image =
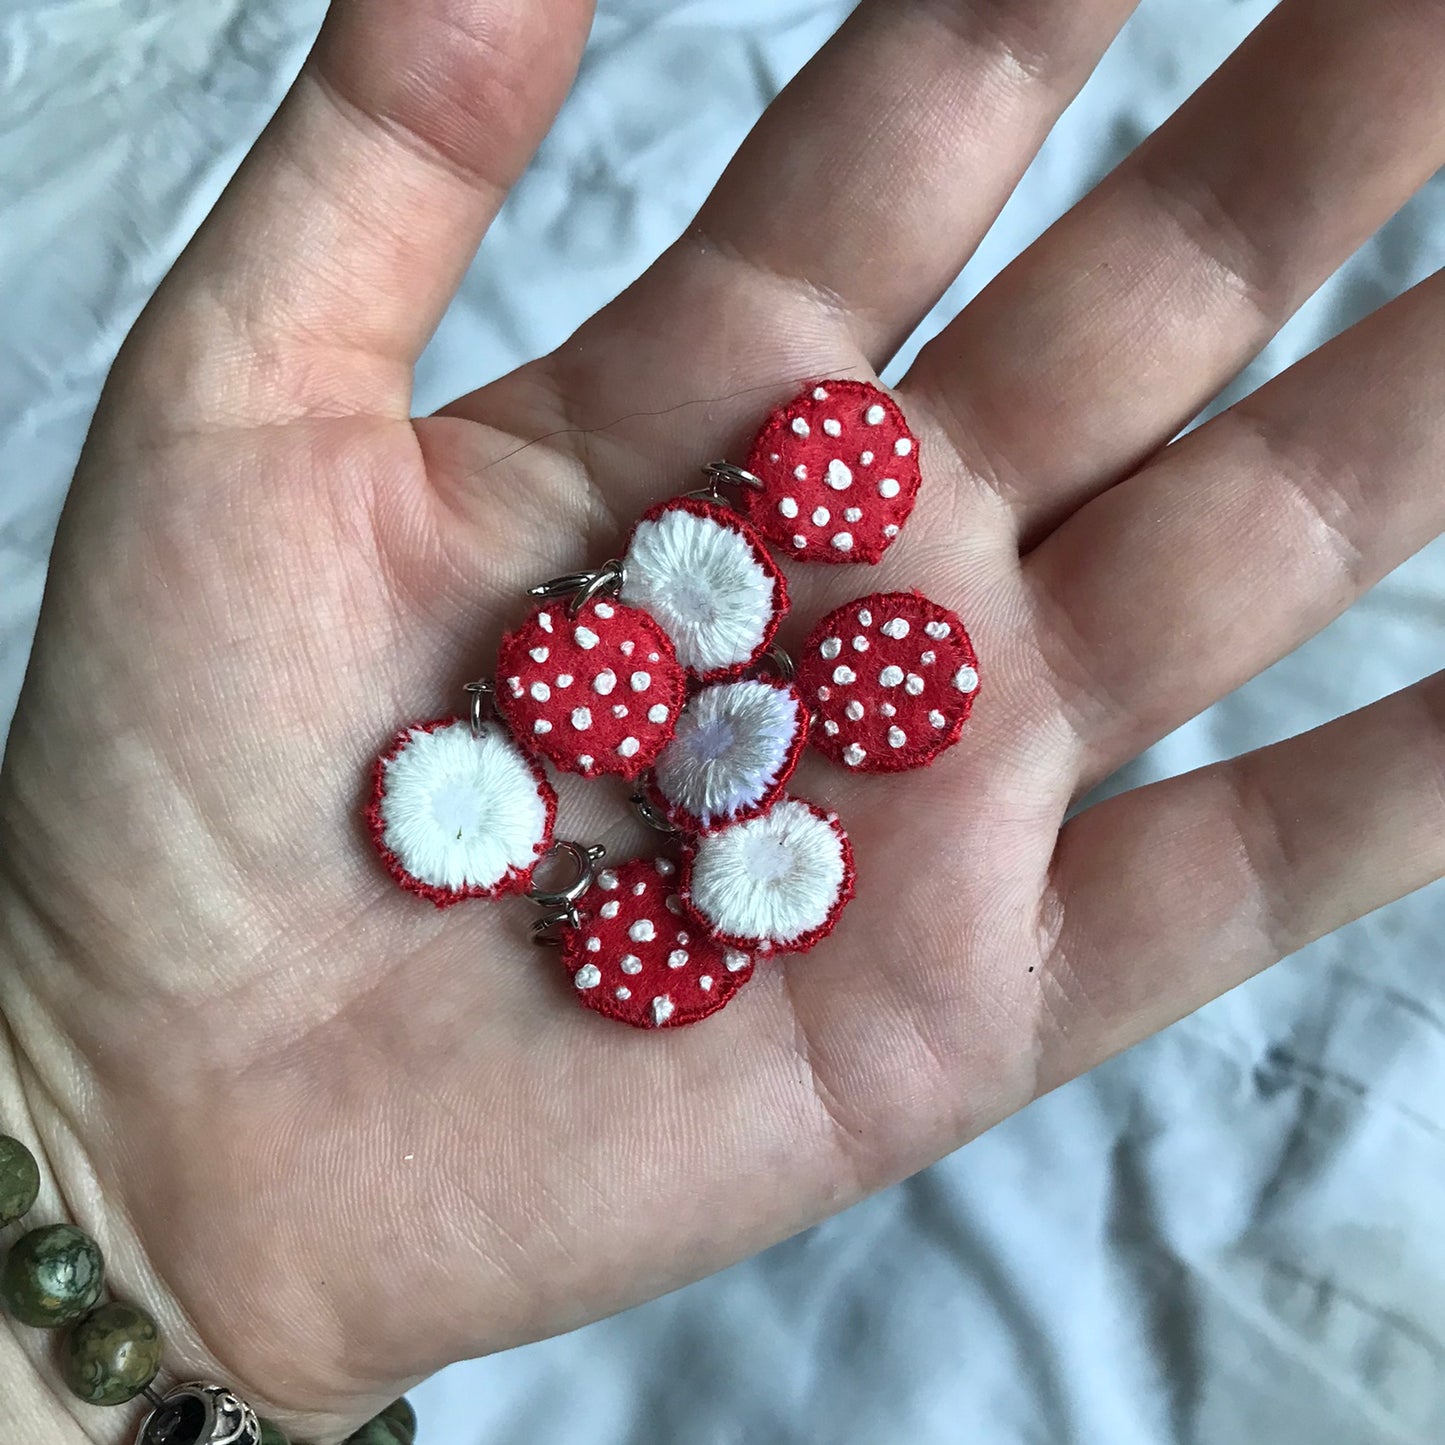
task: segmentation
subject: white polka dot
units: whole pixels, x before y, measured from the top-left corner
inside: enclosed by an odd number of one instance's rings
[[[929,637],[935,640],[941,640],[949,636],[951,630],[949,624],[938,621],[925,623],[924,630]]]
[[[523,689],[520,677],[513,676],[507,680],[508,687],[513,697],[521,697],[523,694]]]
[[[879,684],[884,687],[895,687],[902,683],[904,679],[903,669],[895,665],[889,665],[882,670],[879,676]]]
[[[892,703],[885,702],[879,705],[880,714],[885,717],[892,717],[896,715],[897,709]]]
[[[909,455],[913,449],[913,443],[911,439],[904,437],[897,440],[894,445],[894,453],[900,457]]]
[[[699,987],[704,991],[711,991],[714,984],[713,978],[709,975],[702,975],[698,981]]]
[[[884,421],[886,414],[885,409],[880,405],[875,403],[866,410],[865,420],[868,425],[879,425]]]
[[[889,727],[888,740],[891,747],[895,749],[903,747],[906,742],[906,736],[902,729],[896,726]]]
[[[629,975],[636,975],[642,971],[643,965],[640,959],[634,955],[628,954],[621,959],[620,964],[621,971]]]
[[[784,517],[790,519],[797,517],[799,513],[799,507],[796,499],[788,496],[781,499],[778,504],[778,511]]]
[[[617,747],[617,751],[623,758],[630,758],[636,755],[640,749],[639,739],[629,736],[623,738]]]
[[[967,693],[975,691],[978,685],[978,674],[973,667],[965,665],[958,670],[953,679],[953,685],[962,692]]]
[[[817,690],[817,696],[820,701],[828,701],[831,697],[831,689],[826,686],[820,686]]]
[[[553,632],[553,623],[550,613],[546,611],[538,612],[537,621],[542,630],[549,633]]]
[[[598,952],[601,948],[601,940],[594,936],[587,938],[585,945],[587,951],[592,952]]]
[[[827,436],[836,438],[842,435],[842,428],[841,424],[838,420],[831,418],[826,418],[823,423],[823,430]]]
[[[910,628],[908,621],[901,617],[889,618],[882,624],[880,631],[887,637],[898,639],[908,635]]]
[[[929,712],[928,719],[930,725],[936,729],[940,729],[946,726],[946,719],[943,713],[935,709]]]
[[[544,735],[548,733],[552,730],[553,724],[548,720],[544,718],[539,718],[534,721],[533,727],[535,735]]]
[[[574,638],[578,646],[586,650],[590,650],[596,647],[600,639],[596,632],[584,626],[577,626],[574,631]]]
[[[893,523],[888,523],[883,528],[883,532],[884,536],[890,539],[896,537],[899,533],[900,529],[898,525]]]
[[[615,917],[619,911],[620,907],[620,903],[616,900],[610,900],[603,904],[599,910],[599,915],[606,920]]]
[[[814,399],[819,401],[827,399],[828,393],[824,387],[819,386],[814,389],[812,394]]]
[[[580,707],[573,710],[571,717],[571,723],[574,729],[581,731],[586,730],[592,726],[592,717],[590,709]]]
[[[684,949],[675,949],[669,953],[668,964],[669,968],[677,969],[685,966],[689,958],[688,952]]]
[[[646,893],[647,885],[645,880],[633,884],[632,892],[634,896],[641,896]]]
[[[925,685],[921,676],[910,673],[906,677],[905,689],[908,694],[914,696],[922,695]]]
[[[838,723],[832,720],[826,720],[823,725],[826,733],[830,736],[835,736],[839,732],[840,728]]]
[[[872,625],[872,615],[869,609],[864,608],[859,610],[857,614],[857,620],[860,626],[867,627]]]
[[[675,1010],[675,1006],[670,997],[665,995],[656,997],[652,1001],[652,1013],[654,1026],[661,1026],[671,1017]]]
[[[901,489],[900,484],[896,478],[883,478],[878,485],[879,496],[889,499],[897,496]]]
[[[811,519],[814,525],[821,527],[827,524],[830,519],[830,513],[828,509],[820,506],[813,511]]]
[[[658,856],[653,860],[655,870],[659,876],[666,878],[672,875],[676,870],[676,865],[669,858]]]
[[[795,548],[803,548],[807,546],[807,538],[800,534],[794,534],[792,538],[792,542]]]
[[[614,995],[617,999],[625,1001],[631,997],[631,989],[623,985],[618,985],[614,991]]]
[[[840,685],[847,685],[853,683],[856,679],[855,671],[846,665],[841,665],[833,671],[833,681]]]
[[[677,944],[685,946],[689,942],[690,936],[686,931],[679,930],[676,935]]]
[[[844,511],[844,520],[851,523],[855,523],[861,520],[863,515],[862,509],[855,507],[850,507]]]
[[[600,696],[607,696],[615,689],[617,681],[616,673],[610,669],[604,669],[594,680],[594,689]]]
[[[872,464],[874,460],[874,452],[865,450],[860,455],[859,461],[861,465],[868,466]]]
[[[791,429],[795,435],[802,437],[806,437],[811,433],[807,421],[800,417],[792,419],[791,425]]]
[[[853,548],[854,540],[851,533],[844,531],[834,535],[831,540],[831,544],[837,551],[849,551]]]
[[[824,640],[821,644],[819,650],[822,657],[827,660],[832,660],[840,654],[842,645],[840,638],[831,637]]]
[[[629,711],[627,705],[618,703],[612,706],[611,711],[613,716],[618,719],[627,718]]]
[[[605,620],[609,620],[615,616],[615,609],[611,604],[604,602],[597,602],[594,607],[595,615],[599,618]]]
[[[730,972],[737,972],[746,968],[750,961],[749,956],[739,950],[729,949],[724,952],[724,964]]]
[[[635,642],[631,639],[627,639],[619,644],[620,650],[624,656],[631,656],[635,648]]]
[[[649,710],[647,715],[648,721],[654,724],[660,724],[666,721],[668,716],[668,708],[662,704],[655,704]]]
[[[863,704],[855,700],[848,703],[845,709],[845,714],[849,720],[856,721],[863,719],[865,711]]]
[[[598,885],[606,891],[611,891],[617,889],[619,881],[615,872],[611,870],[604,870],[598,876]]]
[[[595,761],[592,755],[582,754],[577,757],[577,766],[584,772],[589,771],[593,768]]]
[[[570,686],[574,682],[574,677],[570,674],[564,673],[558,675],[556,679],[557,688],[564,689]]]
[[[676,915],[681,915],[683,911],[681,900],[675,895],[670,895],[665,900],[665,906],[668,911]]]
[[[867,750],[857,743],[851,743],[844,749],[843,758],[845,764],[851,767],[857,767],[867,756]]]
[[[920,662],[924,665],[929,665],[935,662],[936,658],[935,652],[931,650],[926,650],[920,654]]]
[[[855,636],[852,640],[852,646],[855,651],[860,652],[866,652],[870,648],[870,643],[867,637],[860,634]]]
[[[536,662],[540,664],[546,662],[550,654],[548,647],[534,647],[529,650],[529,656]]]
[[[630,680],[631,689],[635,692],[645,692],[651,685],[651,675],[645,671],[638,670],[632,673]]]
[[[551,689],[545,682],[537,681],[532,683],[529,689],[531,695],[536,701],[545,702],[551,697]]]
[[[601,982],[601,972],[595,965],[588,963],[578,969],[574,976],[574,984],[579,991],[584,991],[595,987]]]
[[[808,475],[808,470],[806,464],[799,464],[794,468],[793,473],[796,480],[806,480]]]
[[[840,491],[845,490],[851,486],[853,479],[852,471],[839,459],[834,459],[829,462],[825,479],[826,483],[830,488]]]
[[[778,463],[781,459],[780,455],[776,453],[770,454],[770,461],[773,463]]]
[[[628,933],[631,940],[640,943],[652,941],[656,935],[654,926],[649,919],[639,919],[629,926]]]
[[[648,655],[648,662],[657,663],[660,661],[660,655],[656,652],[650,652]]]

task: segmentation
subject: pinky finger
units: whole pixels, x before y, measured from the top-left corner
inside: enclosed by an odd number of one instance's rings
[[[1117,796],[1079,815],[1064,828],[1053,867],[1060,926],[1047,979],[1044,1087],[1060,1082],[1174,1021],[1316,938],[1445,875],[1445,672],[1307,734],[1244,756]]]

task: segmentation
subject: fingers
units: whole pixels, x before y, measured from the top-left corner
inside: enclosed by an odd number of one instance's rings
[[[1115,797],[1075,817],[1062,834],[1052,873],[1063,920],[1046,982],[1045,1087],[1050,1087],[1173,1021],[1306,943],[1445,874],[1445,673],[1313,732],[1240,758]]]
[[[1311,637],[1388,571],[1445,528],[1445,492],[1438,479],[1445,418],[1438,399],[1445,370],[1445,274],[1441,272],[1250,397],[1166,450],[1155,464],[1091,502],[1026,558],[1025,574],[1039,610],[1040,635],[1053,638],[1040,662],[1079,740],[1084,787]]]
[[[1232,59],[1167,125],[1000,277],[921,357],[908,382],[935,398],[981,469],[1014,504],[1025,545],[1171,438],[1267,340],[1310,293],[1445,161],[1445,93],[1438,81],[1445,54],[1445,10],[1432,0],[1399,0],[1363,8],[1354,0],[1285,0]]]
[[[541,6],[518,0],[347,0],[333,6],[316,45],[282,107],[162,290],[142,329],[141,343],[150,342],[142,375],[174,413],[185,403],[193,412],[186,424],[255,422],[300,413],[360,410],[406,412],[411,369],[508,189],[527,162],[569,85],[591,16],[589,0],[556,0]]]

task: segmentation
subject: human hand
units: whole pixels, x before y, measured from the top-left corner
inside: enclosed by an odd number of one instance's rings
[[[866,6],[765,120],[694,227],[648,276],[557,353],[413,426],[410,368],[496,206],[559,101],[586,27],[586,6],[354,1],[338,14],[281,116],[145,317],[117,366],[77,480],[0,795],[4,1006],[15,1050],[0,1066],[0,1123],[39,1137],[55,1186],[106,1247],[117,1290],[157,1311],[171,1344],[168,1366],[228,1380],[321,1439],[447,1360],[561,1330],[723,1265],[928,1162],[1028,1101],[1317,935],[1441,872],[1439,685],[1430,683],[1302,740],[1062,818],[1088,785],[1308,636],[1437,529],[1441,285],[1433,281],[1214,423],[1160,451],[1312,288],[1441,162],[1440,22],[1432,6],[1287,5],[1175,121],[1014,265],[920,358],[901,395],[925,446],[926,486],[915,520],[878,572],[800,568],[793,581],[799,624],[873,586],[915,585],[963,612],[982,654],[987,687],[961,745],[929,774],[869,781],[819,767],[798,790],[840,807],[859,853],[860,896],[822,950],[762,971],[726,1012],[695,1031],[641,1038],[573,1008],[560,972],[528,948],[515,904],[433,913],[391,889],[357,821],[366,763],[401,720],[451,708],[536,579],[606,556],[643,505],[689,485],[698,462],[739,451],[763,413],[810,375],[869,375],[909,332],[979,239],[1038,140],[1130,7],[1118,1]],[[617,792],[563,789],[564,833],[624,841]]]

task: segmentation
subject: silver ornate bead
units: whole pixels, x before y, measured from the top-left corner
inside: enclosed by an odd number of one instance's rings
[[[261,1428],[255,1411],[226,1387],[196,1382],[181,1385],[171,1390],[142,1423],[135,1445],[261,1445]]]

